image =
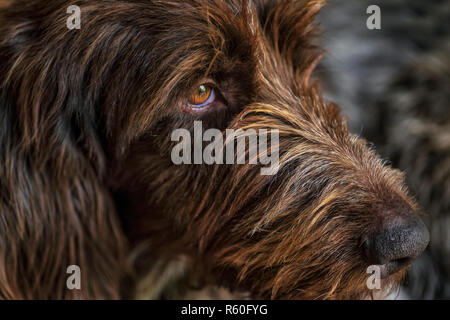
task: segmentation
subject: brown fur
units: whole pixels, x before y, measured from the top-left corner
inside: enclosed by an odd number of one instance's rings
[[[0,12],[0,297],[9,299],[50,298],[116,298],[133,296],[136,282],[155,266],[183,257],[187,262],[187,271],[201,286],[217,285],[249,293],[252,298],[294,299],[365,298],[372,294],[366,287],[367,265],[361,254],[361,239],[375,229],[382,215],[417,209],[405,191],[402,174],[384,165],[366,143],[348,131],[337,106],[325,101],[310,76],[321,54],[313,44],[313,20],[323,1],[210,1],[200,0],[178,1],[65,1],[18,0],[8,9]],[[192,128],[193,120],[202,120],[205,128],[272,128],[280,130],[280,170],[276,176],[261,176],[259,165],[175,166],[170,160],[170,132],[176,128]],[[203,78],[213,78],[227,104],[201,114],[193,113],[182,107],[188,93]],[[65,269],[70,264],[80,265],[83,278],[81,291],[67,291]],[[82,26],[80,30],[68,30],[66,8],[73,3],[82,7]],[[402,271],[383,282],[385,288],[397,285],[403,276]]]

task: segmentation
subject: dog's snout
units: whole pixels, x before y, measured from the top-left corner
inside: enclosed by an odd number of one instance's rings
[[[394,219],[389,219],[383,222],[381,228],[375,233],[363,242],[364,253],[368,262],[373,265],[380,265],[381,269],[381,276],[384,278],[396,273],[407,266],[425,250],[429,242],[429,231],[421,219],[415,214],[409,214],[406,216],[397,217]]]

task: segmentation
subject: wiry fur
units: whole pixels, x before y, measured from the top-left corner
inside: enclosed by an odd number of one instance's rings
[[[337,106],[323,100],[317,85],[310,81],[310,75],[321,54],[312,43],[314,17],[323,1],[197,1],[62,1],[18,0],[0,14],[0,188],[0,296],[6,298],[113,298],[134,296],[134,285],[150,271],[161,270],[174,259],[184,259],[185,287],[215,285],[247,293],[253,298],[294,299],[366,298],[373,293],[366,288],[366,264],[361,253],[361,239],[375,230],[383,215],[418,210],[406,192],[401,173],[384,165],[366,143],[348,131]],[[261,176],[259,165],[174,165],[170,159],[170,133],[177,128],[192,129],[194,120],[202,120],[205,128],[280,129],[280,170],[276,176]],[[185,106],[186,96],[204,78],[214,79],[226,105],[203,113],[194,113]],[[83,277],[81,292],[65,290],[65,268],[71,264],[80,265]],[[65,27],[66,7],[74,4],[82,7],[82,29],[70,31]],[[398,284],[404,273],[400,272],[383,282],[385,290]],[[163,288],[155,297],[165,296]]]

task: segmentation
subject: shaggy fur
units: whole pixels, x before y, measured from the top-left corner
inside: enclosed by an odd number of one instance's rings
[[[165,276],[160,272],[175,261],[182,261],[182,273],[187,274],[185,287],[222,286],[237,292],[247,292],[251,298],[308,299],[363,298],[373,295],[366,286],[368,264],[363,258],[361,245],[364,237],[375,231],[383,215],[399,215],[417,210],[415,203],[407,194],[401,173],[386,166],[364,141],[349,132],[337,106],[325,101],[310,76],[320,56],[312,41],[314,33],[313,20],[323,2],[319,0],[244,1],[194,0],[65,1],[17,0],[0,14],[0,297],[9,299],[50,298],[110,298],[131,297],[136,294],[136,284],[148,273]],[[177,128],[192,129],[194,120],[202,120],[204,128],[278,129],[280,133],[280,170],[275,176],[261,176],[259,165],[174,165],[170,158],[170,133]],[[189,92],[205,79],[214,82],[221,98],[206,112],[194,112],[185,105]],[[66,290],[66,266],[78,264],[82,271],[82,290]],[[66,8],[74,3],[82,8],[82,30],[68,30]],[[399,272],[382,282],[386,290],[397,286],[405,273]],[[167,296],[163,285],[155,297]]]

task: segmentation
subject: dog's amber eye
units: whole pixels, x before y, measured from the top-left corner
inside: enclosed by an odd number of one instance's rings
[[[196,108],[200,108],[205,106],[214,101],[215,95],[214,90],[211,86],[204,84],[203,84],[193,90],[190,95],[188,101],[191,107]]]

